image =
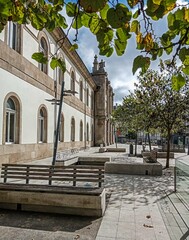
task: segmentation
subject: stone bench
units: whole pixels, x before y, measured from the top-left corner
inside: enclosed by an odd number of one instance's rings
[[[157,158],[166,158],[167,156],[167,152],[157,152]],[[146,152],[148,151],[144,152],[141,153],[143,157],[147,157],[150,156],[150,152]],[[174,158],[174,153],[172,152],[170,152],[170,158]]]
[[[103,167],[105,163],[111,161],[111,157],[87,157],[89,156],[84,157],[80,156],[82,157],[78,157],[78,164],[85,165],[103,165]]]
[[[0,208],[15,209],[26,211],[52,212],[57,213],[70,214],[88,216],[102,216],[105,210],[106,195],[105,190],[102,186],[104,179],[104,166],[95,166],[79,165],[67,166],[37,165],[15,164],[2,164],[1,178],[3,179],[3,183],[0,183]]]
[[[124,148],[110,148],[102,147],[104,148],[99,148],[99,153],[108,152],[126,152],[126,149]]]
[[[105,173],[117,174],[136,175],[146,175],[157,176],[161,176],[162,174],[162,166],[161,164],[157,162],[158,163],[124,163],[110,162],[106,162],[105,165]]]

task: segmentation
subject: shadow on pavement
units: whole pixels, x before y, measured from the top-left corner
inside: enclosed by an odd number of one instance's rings
[[[37,213],[33,212],[12,211],[10,210],[0,210],[0,226],[12,227],[19,228],[24,228],[38,230],[55,232],[56,231],[74,232],[80,234],[90,235],[94,240],[101,222],[101,218],[88,217],[74,216],[58,214]]]

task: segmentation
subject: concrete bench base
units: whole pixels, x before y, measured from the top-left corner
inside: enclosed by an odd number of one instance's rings
[[[167,152],[157,152],[157,158],[166,158],[167,156]],[[150,152],[142,152],[142,156],[145,157],[149,157],[150,156]],[[174,158],[174,153],[172,152],[170,152],[170,158]]]
[[[111,161],[111,157],[79,157],[78,159],[78,163],[84,165],[103,165],[106,163],[104,162],[108,162]]]
[[[105,189],[93,189],[95,190],[87,189],[65,189],[56,187],[52,190],[54,187],[52,186],[48,188],[47,186],[26,186],[18,184],[0,184],[0,208],[9,209],[28,211],[47,212],[53,213],[68,214],[86,216],[95,216],[100,217],[104,214],[106,202],[106,198]]]
[[[161,176],[162,174],[162,165],[159,163],[122,163],[106,162],[105,167],[105,173],[119,174],[136,175],[146,175],[157,176]]]
[[[107,148],[103,147],[105,148],[99,148],[99,153],[108,152],[126,152],[126,149],[124,148]]]

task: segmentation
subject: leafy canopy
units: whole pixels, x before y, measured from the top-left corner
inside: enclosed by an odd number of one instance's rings
[[[2,31],[9,20],[21,24],[27,24],[31,23],[34,28],[41,30],[44,28],[51,32],[57,27],[67,29],[67,34],[71,28],[76,30],[75,41],[77,41],[79,28],[85,27],[94,34],[98,43],[100,54],[110,57],[114,51],[120,56],[124,54],[127,47],[127,43],[131,36],[135,34],[136,43],[136,47],[141,53],[136,57],[133,63],[133,75],[139,68],[144,74],[150,66],[150,62],[162,57],[163,53],[169,54],[173,53],[173,63],[177,57],[182,63],[182,70],[185,74],[189,74],[189,3],[181,5],[177,4],[176,0],[127,0],[123,1],[105,0],[74,0],[70,1],[58,0],[51,0],[47,1],[43,0],[0,0],[0,31]],[[154,25],[162,18],[167,18],[167,31],[160,36],[155,31]],[[68,27],[65,17],[72,17],[71,26]],[[42,56],[32,56],[39,61],[45,61]],[[52,67],[62,65],[54,59],[52,65]],[[77,44],[74,44],[73,49],[77,49]],[[64,12],[67,16],[62,16]]]
[[[188,122],[189,102],[189,82],[187,77],[183,74],[178,74],[179,78],[181,78],[184,83],[179,88],[179,90],[172,87],[173,82],[175,77],[175,72],[179,72],[180,69],[173,67],[168,64],[161,62],[160,68],[161,72],[156,71],[148,70],[145,74],[138,76],[138,84],[135,84],[135,88],[134,92],[127,96],[123,99],[123,103],[114,111],[113,116],[115,122],[119,122],[120,125],[126,126],[130,130],[152,132],[158,131],[160,133],[167,139],[167,143],[170,143],[171,134],[175,133],[185,128],[186,122]],[[167,157],[167,167],[169,164],[169,157]]]

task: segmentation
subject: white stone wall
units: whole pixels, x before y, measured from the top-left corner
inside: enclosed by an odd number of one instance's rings
[[[17,94],[21,102],[21,140],[20,144],[26,144],[37,143],[37,124],[38,120],[37,116],[38,114],[38,110],[41,104],[45,105],[47,109],[48,121],[48,137],[47,142],[51,143],[53,140],[54,118],[54,107],[48,102],[44,99],[50,99],[53,97],[41,90],[24,81],[4,70],[0,68],[0,80],[1,84],[0,95],[0,108],[2,112],[0,115],[0,133],[2,133],[3,119],[3,105],[5,97],[8,93],[12,92]],[[0,143],[2,143],[2,134],[0,134]]]
[[[46,106],[48,119],[47,143],[53,143],[54,126],[55,120],[54,112],[55,106],[49,102],[44,99],[52,99],[53,96],[42,90],[34,86],[20,78],[15,76],[9,72],[0,68],[0,81],[1,85],[0,92],[0,146],[2,143],[3,121],[3,106],[4,100],[7,94],[12,92],[17,94],[21,102],[21,129],[20,144],[37,144],[37,137],[38,109],[42,104]],[[86,127],[88,122],[89,128],[89,142],[91,139],[91,126],[93,122],[93,118],[80,111],[75,108],[70,106],[64,102],[62,110],[64,115],[64,142],[70,142],[71,136],[71,118],[74,117],[75,121],[75,141],[80,141],[80,122],[82,119],[83,125],[83,142],[84,140],[84,133],[86,133]],[[88,106],[91,107],[91,93],[92,89],[85,78],[71,61],[62,50],[58,50],[63,56],[65,60],[66,66],[66,71],[64,76],[65,82],[65,89],[70,89],[70,74],[73,69],[75,73],[75,90],[79,93],[75,95],[79,102],[80,94],[80,86],[79,88],[80,79],[83,79],[83,102],[86,103],[86,89],[89,88],[89,102]],[[31,58],[33,53],[39,51],[39,47],[38,36],[39,32],[35,30],[32,26],[23,27],[23,38],[22,53],[24,58],[25,58],[37,67],[38,67],[38,63]],[[50,54],[54,54],[57,48],[56,44],[52,37],[48,36],[48,39],[50,47]],[[56,79],[57,75],[55,71],[50,68],[50,65],[48,68],[48,74],[52,79]],[[0,39],[4,41],[4,31],[0,35]],[[57,115],[58,113],[58,107],[57,109]]]
[[[1,33],[0,31],[0,40],[4,41],[4,29]]]

